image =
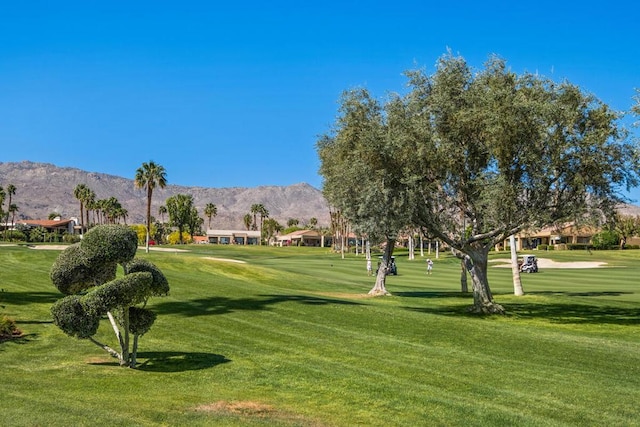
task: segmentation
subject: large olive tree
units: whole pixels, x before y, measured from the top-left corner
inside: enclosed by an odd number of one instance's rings
[[[638,184],[639,165],[636,147],[618,127],[618,115],[593,96],[568,83],[556,83],[540,76],[528,74],[518,75],[508,70],[503,60],[491,57],[482,70],[473,70],[463,58],[445,54],[439,61],[434,75],[419,71],[408,72],[409,89],[405,95],[392,97],[382,114],[362,114],[349,121],[339,118],[334,133],[346,141],[337,146],[331,137],[320,143],[321,172],[325,178],[325,193],[340,200],[340,206],[355,224],[381,223],[396,216],[395,220],[420,227],[423,231],[449,245],[463,261],[472,278],[474,301],[472,311],[480,313],[501,313],[505,310],[493,300],[487,274],[489,250],[496,244],[526,228],[541,227],[564,221],[584,221],[607,214],[621,199],[621,190]],[[343,101],[343,108],[349,108],[349,98]],[[379,211],[382,204],[386,205],[386,211]]]
[[[169,285],[165,277],[157,267],[146,260],[134,259],[138,241],[136,233],[128,227],[120,225],[104,225],[95,227],[85,234],[81,242],[70,246],[59,255],[51,269],[51,280],[58,290],[67,296],[56,302],[51,309],[54,323],[66,334],[81,339],[88,339],[118,359],[121,366],[135,367],[138,343],[138,338],[149,330],[154,322],[156,315],[144,307],[151,296],[166,295],[169,291]],[[98,341],[94,337],[98,331],[100,320],[106,315],[119,342],[120,352]],[[124,268],[124,276],[116,278],[118,264]],[[129,341],[133,334],[133,344]]]
[[[621,199],[620,191],[638,183],[638,160],[636,148],[618,127],[618,115],[593,96],[566,81],[559,84],[539,76],[528,74],[518,75],[508,70],[503,59],[491,58],[481,70],[472,70],[463,58],[447,55],[440,59],[435,73],[429,76],[420,71],[409,73],[411,90],[405,101],[406,111],[410,116],[405,147],[402,151],[406,167],[406,182],[417,197],[413,220],[462,254],[473,283],[474,301],[473,311],[483,313],[501,313],[503,308],[494,302],[487,277],[488,253],[493,246],[525,228],[540,227],[564,221],[585,221],[609,213]]]
[[[320,172],[324,178],[323,191],[327,199],[353,226],[356,231],[367,235],[370,240],[383,242],[385,248],[374,286],[369,293],[373,295],[387,295],[386,282],[386,271],[400,230],[408,224],[411,211],[411,204],[402,175],[403,166],[395,151],[404,136],[402,130],[405,125],[400,101],[396,96],[383,107],[363,89],[344,92],[341,102],[340,115],[332,132],[321,137],[316,145],[321,162]]]

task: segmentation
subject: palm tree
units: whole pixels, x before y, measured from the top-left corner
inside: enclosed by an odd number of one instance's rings
[[[9,184],[6,188],[6,196],[4,197],[8,196],[8,209],[6,213],[6,219],[5,223],[8,223],[10,211],[10,209],[12,205],[12,195],[16,195],[16,189],[15,185],[11,184]],[[6,226],[5,228],[5,234],[6,232]]]
[[[161,205],[158,210],[158,212],[161,216],[162,223],[164,223],[164,215],[168,213],[167,208],[165,205]]]
[[[252,222],[252,217],[251,213],[248,213],[244,215],[243,220],[245,226],[247,230],[250,230]]]
[[[134,183],[137,188],[146,189],[147,193],[146,229],[146,252],[149,253],[150,224],[151,218],[151,206],[153,190],[157,187],[163,188],[167,185],[166,172],[163,166],[155,164],[153,161],[147,163],[143,163],[141,167],[137,169],[135,177]]]
[[[260,225],[259,230],[262,235],[262,231],[264,219],[269,217],[269,213],[268,211],[263,204],[255,204],[251,206],[251,213],[253,214],[254,224],[258,225],[257,224],[256,219],[256,215],[260,215]],[[261,238],[258,243],[261,244]]]
[[[7,212],[12,213],[12,224],[15,224],[15,218],[16,212],[20,211],[19,210],[18,206],[15,204],[10,204]]]
[[[207,203],[205,207],[204,212],[208,219],[208,229],[212,228],[211,227],[211,218],[217,216],[217,207],[215,204],[211,203]]]
[[[73,193],[75,198],[79,201],[80,205],[80,210],[81,230],[81,234],[83,236],[85,223],[84,222],[84,203],[87,197],[87,192],[88,194],[89,188],[84,184],[78,184],[75,188]]]
[[[86,225],[88,230],[90,227],[89,214],[91,210],[95,209],[95,204],[96,196],[95,192],[91,189],[87,188],[84,199],[84,205],[86,213]]]
[[[0,218],[4,218],[3,204],[5,199],[6,195],[5,191],[1,185],[0,187]],[[7,229],[7,225],[5,221],[5,226],[3,234],[5,241],[6,239]]]
[[[253,204],[250,209],[250,212],[253,216],[252,229],[257,229],[257,215],[260,210],[260,204]]]

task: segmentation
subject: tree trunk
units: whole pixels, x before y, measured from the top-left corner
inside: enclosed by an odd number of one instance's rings
[[[368,295],[378,296],[382,296],[391,295],[386,289],[385,285],[386,279],[386,275],[387,269],[390,263],[394,247],[394,240],[388,239],[386,241],[386,245],[382,259],[382,261],[377,271],[376,280],[374,287],[369,291]]]
[[[510,239],[511,262],[512,270],[512,274],[514,290],[514,295],[519,296],[523,296],[524,294],[523,288],[521,282],[520,271],[518,263],[516,247],[515,242],[515,236],[511,234]]]
[[[131,368],[135,368],[137,363],[137,356],[138,340],[139,336],[138,334],[134,334],[133,345],[130,358],[131,359],[130,366]]]
[[[464,258],[466,267],[471,277],[472,281],[474,301],[474,305],[470,309],[471,312],[479,314],[504,314],[505,311],[503,307],[493,301],[493,297],[489,286],[487,274],[488,256],[488,248],[482,246],[480,249],[468,251]]]
[[[151,206],[152,196],[152,190],[149,184],[147,184],[147,199],[146,222],[146,240],[145,249],[146,253],[149,253],[150,229]]]
[[[468,291],[467,270],[465,264],[464,259],[461,259],[461,274],[460,278],[461,286],[461,292],[463,293],[467,293]]]
[[[409,255],[408,259],[410,260],[414,260],[415,259],[415,255],[414,240],[413,235],[410,235],[408,239],[409,251]]]

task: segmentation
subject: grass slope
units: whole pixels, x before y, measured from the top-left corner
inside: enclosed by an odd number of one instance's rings
[[[1,288],[0,313],[12,317],[25,335],[22,339],[0,344],[1,382],[0,425],[15,426],[109,425],[116,426],[189,425],[262,426],[517,425],[521,426],[568,425],[638,425],[640,392],[640,304],[638,251],[581,253],[571,252],[547,253],[556,261],[607,261],[607,268],[583,270],[546,270],[522,277],[527,296],[513,297],[510,269],[492,268],[489,275],[495,298],[509,313],[501,317],[475,317],[465,313],[473,297],[459,292],[460,262],[445,255],[435,262],[433,276],[426,276],[424,259],[410,260],[398,253],[399,276],[390,276],[386,284],[393,297],[367,298],[374,279],[367,276],[364,258],[350,255],[344,260],[322,248],[276,248],[191,245],[188,252],[138,252],[162,268],[171,283],[171,295],[150,300],[150,307],[159,314],[155,326],[140,341],[139,370],[124,369],[94,344],[67,337],[51,323],[50,306],[61,296],[49,281],[48,272],[58,252],[30,250],[24,247],[0,247]],[[100,338],[113,344],[112,333],[103,321]],[[246,264],[212,260],[207,257],[243,260]]]

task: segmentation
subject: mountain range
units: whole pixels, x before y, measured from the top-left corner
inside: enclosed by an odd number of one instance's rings
[[[78,217],[80,213],[79,201],[72,195],[77,184],[84,184],[95,192],[97,199],[107,199],[114,196],[128,212],[127,224],[143,223],[146,210],[146,192],[135,187],[133,179],[67,167],[59,167],[52,164],[23,161],[21,162],[0,162],[0,186],[6,188],[10,183],[16,187],[16,193],[11,199],[19,208],[16,218],[27,219],[47,219],[50,213],[56,212],[63,218]],[[317,218],[319,226],[327,226],[329,222],[329,210],[328,205],[321,191],[306,183],[300,183],[288,186],[260,186],[252,188],[233,187],[229,188],[213,188],[167,185],[164,189],[156,188],[153,194],[151,211],[153,216],[159,217],[158,208],[163,205],[168,197],[178,194],[188,194],[193,195],[195,206],[205,220],[204,227],[208,226],[208,220],[204,215],[204,208],[207,203],[214,203],[217,208],[217,215],[211,220],[211,229],[245,229],[243,218],[249,212],[252,204],[263,204],[269,213],[269,217],[273,218],[285,226],[290,218],[298,219],[301,225],[308,222],[310,218]]]

